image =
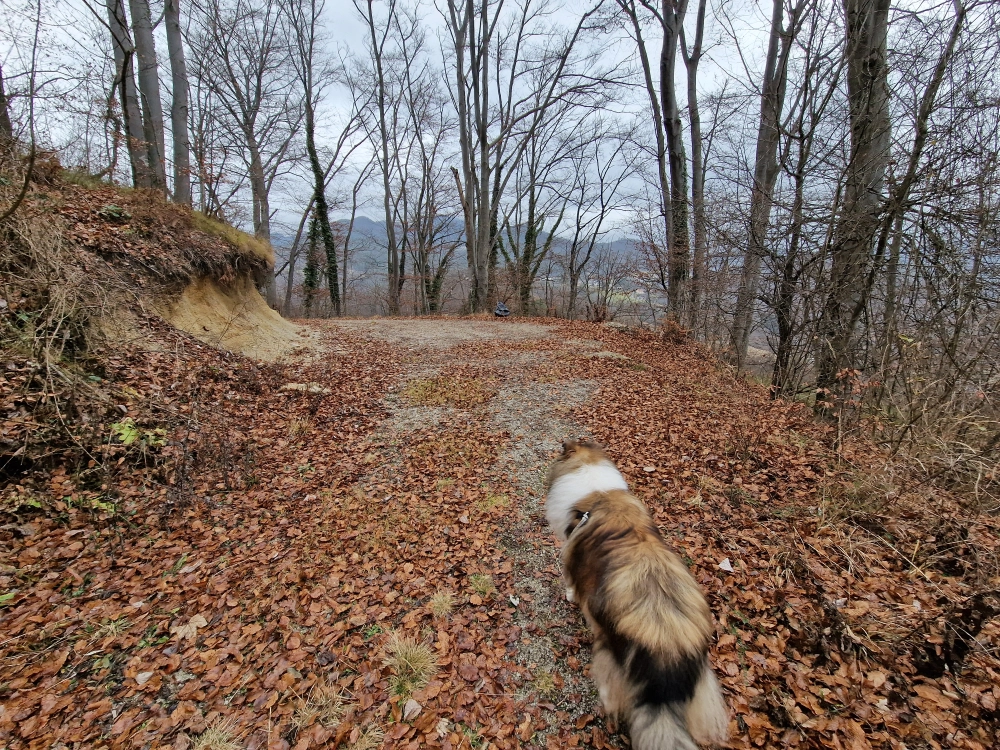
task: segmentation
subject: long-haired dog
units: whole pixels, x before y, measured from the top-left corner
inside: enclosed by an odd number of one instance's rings
[[[719,686],[708,662],[708,642],[714,630],[711,613],[702,591],[681,560],[667,547],[643,502],[629,492],[625,480],[599,445],[589,442],[567,442],[548,477],[546,512],[549,525],[563,542],[562,557],[568,600],[578,602],[594,635],[592,672],[606,713],[626,720],[635,750],[693,750],[697,744],[723,743],[728,736],[728,717]]]

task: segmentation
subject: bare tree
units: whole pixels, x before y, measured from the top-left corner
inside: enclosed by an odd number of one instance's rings
[[[534,134],[516,167],[512,208],[506,211],[503,222],[507,243],[497,240],[497,245],[510,270],[519,310],[522,314],[530,314],[532,289],[538,272],[549,253],[563,220],[568,204],[568,197],[558,189],[571,154],[579,145],[572,133],[582,125],[579,118],[571,116],[577,113],[573,107],[558,106],[550,109],[550,115]],[[546,228],[546,221],[553,222]]]
[[[167,188],[165,172],[164,120],[159,88],[159,77],[151,17],[148,0],[129,0],[134,36],[139,88],[141,99],[144,138],[148,152],[148,160],[153,188],[165,192]]]
[[[577,147],[571,155],[572,175],[567,196],[573,212],[572,221],[573,231],[565,257],[566,272],[568,277],[568,296],[566,314],[571,320],[576,317],[580,281],[598,245],[604,238],[606,226],[614,212],[621,208],[624,196],[622,188],[635,173],[635,153],[631,146],[633,134],[631,129],[616,129],[615,124],[598,121],[579,135]]]
[[[687,9],[687,0],[663,0],[659,6],[648,0],[616,0],[626,17],[638,52],[653,119],[662,214],[664,222],[668,273],[667,285],[668,303],[671,314],[682,320],[689,318],[690,236],[688,222],[688,174],[680,111],[677,98],[675,79],[678,44]],[[661,36],[658,89],[653,77],[652,69],[643,30],[644,20],[640,8],[645,9],[656,22]]]
[[[337,248],[330,222],[326,191],[327,181],[344,166],[345,161],[358,145],[350,148],[349,141],[361,122],[356,110],[349,114],[347,123],[338,139],[334,153],[326,169],[322,166],[316,143],[316,108],[325,86],[334,80],[334,72],[329,66],[321,67],[316,76],[316,68],[319,64],[317,46],[319,39],[319,22],[325,3],[321,0],[299,0],[288,7],[296,51],[292,56],[292,62],[303,90],[304,124],[306,152],[313,183],[311,201],[314,226],[310,228],[310,240],[314,243],[317,232],[322,241],[330,301],[334,315],[342,315],[338,267]],[[289,285],[294,277],[294,267],[289,271]]]
[[[478,312],[488,308],[492,258],[495,262],[499,232],[499,203],[520,159],[553,106],[570,102],[592,106],[604,96],[612,76],[598,67],[596,57],[578,54],[578,46],[600,4],[582,13],[572,30],[559,34],[543,28],[548,9],[544,2],[522,0],[509,20],[504,14],[504,3],[487,0],[449,0],[443,12],[453,61],[453,99],[458,113],[461,168],[452,169],[464,215],[467,259],[472,278],[468,308]],[[525,83],[526,76],[541,85],[537,91]],[[588,71],[580,69],[584,59],[592,65]],[[537,36],[537,48],[530,49]]]
[[[808,0],[796,0],[788,13],[787,26],[785,19],[785,0],[773,0],[769,40],[762,83],[760,87],[760,110],[750,202],[749,231],[737,296],[731,342],[732,357],[738,369],[743,367],[753,322],[753,308],[757,293],[761,262],[767,252],[767,234],[773,202],[773,194],[779,171],[777,156],[788,75],[789,59],[793,41],[801,25],[801,19]]]
[[[118,90],[123,117],[124,132],[132,170],[133,184],[139,187],[153,188],[155,183],[151,165],[149,159],[149,149],[146,142],[144,128],[134,74],[135,50],[129,30],[127,14],[122,0],[105,0],[116,71],[114,85]]]
[[[196,70],[210,90],[226,120],[224,124],[243,161],[251,193],[253,230],[256,236],[268,242],[272,239],[270,193],[275,182],[297,156],[293,147],[302,119],[302,97],[296,86],[295,68],[291,63],[292,48],[283,19],[282,5],[275,0],[258,3],[247,0],[207,0],[199,10],[192,48],[200,60]],[[267,303],[275,308],[279,302],[272,268],[266,282]]]
[[[763,297],[774,316],[776,328],[775,355],[772,371],[772,396],[791,397],[800,391],[813,352],[808,343],[818,317],[816,288],[822,283],[822,270],[832,213],[828,206],[830,195],[824,191],[812,198],[813,206],[809,205],[808,185],[823,180],[816,165],[829,160],[823,150],[840,151],[839,146],[824,144],[822,131],[830,103],[838,95],[843,67],[842,42],[833,31],[839,24],[839,16],[825,11],[819,4],[812,4],[803,18],[803,29],[794,39],[801,60],[794,100],[782,128],[785,144],[778,150],[781,169],[791,184],[791,199],[784,225],[777,230],[785,239],[766,234],[767,259],[771,262],[773,292]],[[840,129],[834,129],[831,141],[835,144]],[[839,182],[833,189],[835,204]],[[746,354],[745,350],[739,360],[742,366]],[[814,155],[817,150],[822,152],[818,160]]]
[[[690,128],[692,179],[691,191],[694,244],[690,285],[689,324],[693,327],[699,322],[702,299],[702,288],[706,267],[708,221],[705,212],[705,160],[698,93],[698,69],[704,52],[703,48],[707,0],[699,0],[694,40],[689,53],[682,25],[680,32],[680,47],[687,74],[687,99]]]
[[[12,122],[10,118],[8,98],[5,89],[2,67],[0,67],[0,147],[8,147],[12,143],[14,138]]]
[[[191,184],[190,139],[188,128],[188,80],[183,40],[180,23],[179,0],[164,0],[164,17],[171,74],[172,95],[171,110],[171,134],[173,146],[173,198],[175,202],[188,205],[192,203]]]
[[[625,290],[622,285],[635,273],[634,265],[621,248],[617,248],[611,243],[600,243],[597,248],[595,255],[585,274],[584,285],[587,304],[588,319],[598,322],[614,319],[622,306]]]
[[[400,246],[391,184],[395,170],[395,159],[399,149],[389,147],[398,136],[397,127],[405,127],[405,116],[401,125],[399,115],[400,101],[390,91],[393,85],[387,67],[393,42],[398,42],[395,52],[402,52],[404,66],[409,65],[416,51],[406,45],[411,40],[418,48],[422,43],[414,18],[406,16],[407,26],[404,30],[399,17],[402,13],[395,0],[388,0],[385,19],[377,19],[373,0],[353,0],[355,7],[366,25],[368,36],[368,53],[374,76],[374,106],[375,126],[373,130],[373,142],[378,151],[378,159],[383,185],[383,204],[387,240],[388,310],[390,315],[398,315],[400,311],[400,296],[405,278],[405,251]],[[395,30],[399,36],[392,36]]]
[[[435,313],[441,310],[444,282],[460,240],[460,232],[457,228],[460,213],[453,200],[449,200],[451,176],[445,162],[449,139],[455,131],[455,122],[441,88],[441,78],[428,66],[410,65],[403,67],[401,81],[411,135],[405,162],[413,176],[407,180],[401,222],[407,247],[411,256],[417,285],[413,300],[421,313]]]

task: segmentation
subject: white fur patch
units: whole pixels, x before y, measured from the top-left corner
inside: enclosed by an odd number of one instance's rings
[[[621,474],[610,461],[602,461],[595,464],[588,464],[558,478],[554,483],[548,494],[546,504],[546,515],[549,525],[560,540],[566,541],[566,529],[570,522],[570,514],[576,503],[588,495],[597,492],[605,492],[613,490],[628,490],[627,484]]]

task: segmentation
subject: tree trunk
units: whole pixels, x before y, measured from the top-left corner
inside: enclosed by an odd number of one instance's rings
[[[495,248],[492,241],[497,231],[496,222],[491,204],[491,172],[489,126],[489,30],[488,2],[480,0],[480,39],[475,40],[475,23],[470,23],[469,27],[473,80],[475,120],[479,149],[478,202],[477,211],[476,272],[474,276],[475,286],[472,302],[473,313],[487,310],[489,305],[490,272],[493,265],[491,258],[495,261]],[[469,8],[472,13],[472,0],[469,0]]]
[[[679,320],[686,320],[690,302],[688,291],[690,271],[690,242],[688,222],[688,184],[687,163],[680,112],[677,100],[675,79],[678,40],[686,12],[687,0],[662,0],[663,37],[660,61],[660,94],[670,179],[670,194],[669,211],[671,232],[668,239],[668,271],[669,275],[668,304],[672,315]]]
[[[532,183],[529,187],[527,220],[524,230],[524,238],[520,253],[516,257],[516,270],[515,279],[521,315],[528,315],[530,311],[530,305],[532,280],[529,273],[530,266],[538,251],[538,231],[536,214],[537,210],[537,195],[533,177]]]
[[[263,164],[259,147],[252,133],[244,133],[250,154],[249,176],[253,203],[253,219],[255,237],[271,244],[269,198]],[[269,306],[276,309],[278,305],[278,298],[273,264],[266,270],[265,285],[266,299]]]
[[[802,132],[800,122],[799,151],[794,174],[794,195],[791,213],[790,239],[787,253],[784,259],[773,306],[778,328],[778,340],[772,372],[772,398],[791,396],[793,382],[791,364],[792,348],[795,322],[793,312],[798,280],[797,264],[805,220],[804,213],[806,171],[812,145],[813,131]]]
[[[320,281],[317,245],[317,239],[318,231],[315,213],[310,218],[307,239],[307,249],[303,288],[305,317],[312,317],[312,311]]]
[[[652,113],[657,152],[657,163],[661,205],[663,215],[666,244],[669,248],[672,231],[672,223],[670,209],[670,184],[667,163],[667,147],[664,134],[663,114],[659,98],[652,77],[651,65],[642,34],[638,13],[633,0],[618,0],[620,7],[625,10],[633,27],[648,97]],[[660,286],[669,287],[668,281]]]
[[[358,209],[358,196],[366,179],[367,171],[367,167],[361,171],[352,189],[352,204],[350,217],[343,244],[342,283],[341,295],[342,305],[345,315],[347,310],[348,288],[348,274],[349,252],[350,244]]]
[[[387,275],[388,311],[391,316],[400,315],[400,291],[402,276],[401,256],[396,235],[395,217],[392,208],[391,187],[390,182],[391,164],[389,156],[389,138],[387,114],[386,83],[383,65],[383,51],[377,37],[373,6],[373,0],[367,0],[367,15],[366,19],[371,43],[371,52],[375,66],[376,80],[375,79],[379,138],[380,159],[383,187],[383,205],[387,238]]]
[[[143,131],[148,151],[148,160],[153,182],[152,187],[165,193],[167,186],[165,172],[164,121],[159,89],[159,81],[155,48],[148,0],[129,0],[134,34],[136,55],[138,62],[138,79],[141,98],[143,118]]]
[[[8,147],[13,141],[13,129],[11,120],[9,114],[9,105],[4,86],[2,67],[0,67],[0,147]]]
[[[751,196],[748,240],[738,290],[731,340],[732,357],[737,369],[742,369],[747,353],[749,338],[753,325],[753,312],[762,261],[767,251],[766,243],[775,186],[779,172],[777,154],[780,138],[780,124],[786,89],[789,53],[793,31],[783,29],[784,0],[772,0],[772,14],[769,43],[761,91],[759,124],[757,138],[754,174]],[[789,20],[791,26],[795,27],[802,5],[800,1]]]
[[[694,253],[690,286],[689,326],[696,328],[700,322],[702,297],[707,251],[707,220],[705,213],[704,193],[705,181],[700,114],[697,93],[697,74],[702,52],[707,0],[699,0],[694,45],[689,55],[686,50],[686,44],[682,45],[687,73],[687,90],[692,156],[692,206],[694,217]]]
[[[164,15],[172,84],[171,121],[173,148],[173,200],[180,204],[191,205],[190,142],[188,127],[188,81],[182,35],[180,25],[179,0],[165,0]]]
[[[890,0],[844,0],[847,31],[846,55],[851,139],[850,158],[846,179],[843,206],[835,228],[829,284],[819,329],[819,349],[817,353],[817,410],[830,407],[835,397],[839,372],[855,364],[854,343],[855,326],[867,303],[866,278],[873,269],[872,245],[881,220],[884,180],[889,156],[890,134],[887,53],[887,33]]]
[[[326,276],[333,314],[338,317],[342,314],[339,282],[337,249],[329,219],[328,206],[325,191],[325,173],[320,163],[315,142],[315,119],[312,80],[312,60],[306,60],[306,72],[304,83],[305,134],[307,154],[313,178],[313,209],[324,251],[326,262]]]
[[[138,94],[135,83],[134,68],[135,51],[128,28],[128,21],[123,0],[106,0],[106,6],[116,71],[115,85],[119,88],[119,97],[122,110],[127,150],[129,154],[134,187],[149,188],[153,187],[153,179],[150,169],[147,146],[144,139],[143,126]]]
[[[290,248],[287,269],[287,279],[282,307],[282,314],[286,317],[291,317],[292,303],[294,288],[296,267],[304,231],[312,213],[313,203],[311,199],[300,220],[295,237]]]
[[[937,95],[946,71],[954,56],[957,44],[967,16],[968,5],[957,1],[955,15],[946,47],[938,61],[921,99],[916,118],[914,142],[908,151],[909,155],[907,166],[902,178],[893,191],[882,224],[876,246],[876,255],[881,256],[888,245],[887,287],[883,329],[880,339],[881,348],[886,351],[889,346],[898,346],[899,342],[896,336],[896,314],[897,295],[896,286],[903,230],[903,221],[910,192],[918,176],[918,166],[929,135],[929,120],[934,108]]]

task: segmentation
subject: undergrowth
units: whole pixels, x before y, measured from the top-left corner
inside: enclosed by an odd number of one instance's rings
[[[78,173],[67,173],[55,164],[51,176],[0,229],[0,444],[0,512],[21,517],[35,513],[63,513],[74,508],[110,518],[118,512],[114,475],[133,466],[149,469],[164,466],[159,479],[166,479],[171,458],[183,469],[195,447],[189,438],[178,438],[178,428],[199,430],[194,415],[163,408],[156,393],[145,388],[142,373],[134,371],[150,358],[140,349],[161,335],[178,336],[154,314],[144,311],[149,301],[200,273],[254,273],[265,264],[266,248],[244,234],[141,191],[117,189]],[[230,449],[222,439],[204,449],[200,460],[229,460]]]

